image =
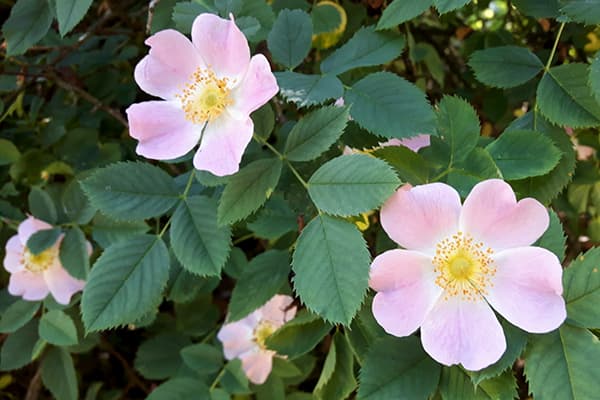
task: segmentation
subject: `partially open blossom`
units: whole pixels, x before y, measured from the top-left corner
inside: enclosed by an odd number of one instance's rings
[[[562,267],[557,257],[548,250],[531,245],[544,233],[550,223],[547,209],[535,199],[528,198],[517,201],[512,188],[501,180],[492,179],[476,184],[462,206],[459,194],[450,186],[440,183],[401,188],[383,205],[381,212],[381,223],[388,235],[403,248],[384,252],[372,262],[369,285],[377,292],[372,307],[375,318],[388,333],[399,337],[410,335],[420,327],[423,347],[435,360],[445,365],[462,364],[467,370],[479,370],[497,361],[507,348],[502,328],[492,308],[512,324],[532,333],[549,332],[559,327],[566,317],[565,303],[562,297]]]
[[[240,358],[243,370],[250,381],[256,384],[263,384],[272,370],[272,360],[276,353],[266,348],[265,342],[268,337],[286,322],[292,319],[296,313],[296,307],[291,305],[293,300],[289,295],[276,295],[264,305],[241,320],[223,325],[216,337],[222,342],[226,360]]]
[[[279,90],[267,59],[261,54],[250,57],[250,52],[246,38],[233,21],[224,19],[212,14],[201,14],[194,20],[190,40],[177,31],[169,29],[158,32],[145,41],[152,48],[135,68],[135,79],[141,89],[150,94],[164,99],[164,101],[148,101],[131,105],[127,110],[130,135],[138,140],[137,153],[148,158],[162,160],[173,159],[184,155],[201,143],[193,160],[195,168],[209,171],[219,177],[237,172],[244,151],[253,135],[253,123],[249,115],[273,97]]]
[[[8,289],[9,293],[15,296],[20,296],[25,300],[33,301],[42,300],[50,293],[58,303],[68,305],[73,294],[83,289],[85,282],[74,278],[63,268],[59,258],[59,249],[62,237],[58,238],[55,244],[37,255],[32,254],[27,247],[27,241],[32,234],[40,230],[52,229],[52,226],[42,221],[30,216],[19,225],[17,235],[12,236],[6,243],[6,255],[4,261],[4,268],[11,274]],[[91,247],[88,242],[88,252],[91,252]]]

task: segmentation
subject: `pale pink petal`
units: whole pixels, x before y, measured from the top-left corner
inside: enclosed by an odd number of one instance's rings
[[[45,222],[35,218],[33,216],[29,216],[29,217],[20,223],[18,227],[18,235],[21,242],[23,246],[26,246],[28,240],[31,235],[37,231],[42,230],[51,229],[52,227],[51,225]]]
[[[223,176],[232,174],[238,171],[242,156],[253,135],[253,122],[249,117],[244,120],[237,120],[233,118],[228,114],[224,114],[219,118],[209,123],[206,128],[199,149],[194,158],[193,163],[196,169],[202,170],[206,170],[217,176]]]
[[[409,138],[401,139],[394,138],[379,144],[383,147],[392,146],[404,146],[410,149],[415,152],[424,147],[428,147],[430,144],[430,135],[426,134],[421,134],[414,137]]]
[[[253,340],[253,328],[244,322],[240,321],[236,321],[236,322],[224,324],[218,333],[217,337],[223,346],[225,358],[229,360],[236,358],[257,346]]]
[[[218,76],[239,77],[244,74],[250,61],[250,52],[247,41],[244,35],[235,24],[233,20],[229,20],[223,19],[213,14],[201,14],[194,20],[192,28],[192,41],[207,66],[211,67]]]
[[[290,306],[293,302],[293,298],[286,295],[281,295],[277,294],[260,308],[260,311],[262,316],[261,320],[266,320],[272,323],[277,328],[281,326],[286,322],[294,317],[296,312],[296,306],[290,308]]]
[[[426,318],[421,327],[421,338],[425,351],[434,359],[440,363],[448,366],[461,363],[467,370],[475,371],[486,367],[498,361],[506,349],[506,342],[502,328],[490,306],[482,299],[464,301],[459,296],[447,297],[443,294]]]
[[[37,273],[33,273],[27,270],[23,270],[10,275],[8,290],[12,296],[21,296],[24,300],[33,301],[43,300],[48,295],[49,291],[48,287],[44,279],[42,274]]]
[[[258,385],[264,383],[268,377],[272,369],[272,359],[275,352],[269,351],[261,351],[259,350],[246,353],[240,357],[242,362],[242,367],[246,375],[251,382]]]
[[[407,249],[424,251],[428,253],[433,253],[436,244],[445,237],[455,233],[457,229],[461,206],[459,194],[451,186],[441,183],[433,183],[414,187],[406,186],[402,187],[386,201],[381,210],[381,224],[391,239]]]
[[[434,282],[433,268],[429,257],[415,252],[403,250],[390,250],[376,257],[371,266],[369,286],[378,292],[373,299],[372,310],[374,317],[387,333],[397,336],[407,336],[417,330],[441,293],[441,289]]]
[[[267,60],[261,53],[252,57],[247,71],[240,85],[235,88],[232,94],[234,100],[233,107],[236,113],[239,113],[240,117],[248,115],[269,101],[279,90],[275,77],[271,71],[270,65]]]
[[[82,291],[85,285],[85,281],[80,280],[73,278],[57,261],[50,268],[43,272],[43,278],[46,282],[49,290],[56,301],[61,304],[66,305],[70,302],[72,295],[80,291]]]
[[[461,229],[470,234],[477,240],[483,241],[485,245],[497,250],[513,247],[532,245],[545,231],[549,224],[549,215],[545,207],[535,199],[529,198],[523,199],[517,203],[515,194],[509,184],[501,180],[491,178],[476,185],[465,200],[460,219]]]
[[[22,244],[18,235],[14,235],[7,241],[6,245],[6,249],[4,261],[4,267],[8,272],[13,273],[17,272],[23,269],[22,259],[24,251],[24,247]]]
[[[174,99],[177,94],[181,93],[187,83],[191,81],[191,77],[197,68],[204,65],[200,56],[194,45],[183,34],[171,29],[167,29],[158,32],[147,39],[145,43],[151,47],[149,54],[140,61],[135,68],[134,75],[135,80],[142,90],[152,95],[170,100]]]
[[[202,126],[193,123],[185,119],[184,111],[174,102],[160,101],[149,101],[145,102],[132,104],[126,111],[128,118],[130,135],[134,138],[139,140],[136,150],[137,153],[147,158],[159,160],[167,160],[176,158],[184,155],[194,148],[200,138]]]
[[[488,289],[489,293],[486,298],[493,308],[513,324],[529,332],[536,333],[546,333],[559,327],[566,318],[566,309],[564,300],[562,296],[562,267],[557,257],[548,250],[537,247],[521,247],[502,251],[493,257],[496,265],[496,273],[492,280],[493,286]]]

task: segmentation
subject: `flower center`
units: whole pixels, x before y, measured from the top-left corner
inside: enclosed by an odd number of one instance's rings
[[[265,343],[266,339],[274,333],[277,329],[271,322],[267,321],[261,321],[255,329],[254,331],[254,335],[253,339],[261,349],[266,349],[266,345]]]
[[[487,294],[487,288],[493,286],[491,279],[496,274],[496,269],[491,258],[493,250],[489,248],[485,248],[483,242],[475,242],[471,236],[460,231],[453,235],[444,239],[437,244],[435,255],[433,259],[434,271],[437,275],[435,283],[445,291],[446,298],[453,296],[460,296],[465,300],[477,300],[483,295]]]
[[[175,95],[181,102],[186,119],[197,124],[202,124],[213,120],[220,116],[227,106],[233,103],[230,97],[230,79],[226,77],[222,78],[218,78],[210,68],[198,68],[190,78],[191,82],[186,85],[181,94]]]
[[[27,247],[25,250],[23,256],[23,262],[25,269],[31,272],[35,273],[39,273],[44,271],[48,269],[52,264],[58,255],[58,251],[54,246],[49,248],[38,254],[33,254]]]

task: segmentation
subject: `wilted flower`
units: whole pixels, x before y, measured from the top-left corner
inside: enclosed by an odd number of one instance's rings
[[[136,152],[148,158],[161,160],[172,159],[185,155],[201,142],[193,160],[195,168],[221,176],[237,172],[243,153],[253,134],[253,123],[249,115],[273,97],[278,91],[276,80],[265,57],[259,54],[251,58],[246,38],[233,21],[224,19],[212,14],[201,14],[194,21],[192,28],[192,42],[177,31],[169,29],[158,32],[145,41],[152,49],[135,67],[135,81],[146,92],[165,101],[149,101],[131,105],[127,110],[131,136],[139,140]]]
[[[51,229],[52,226],[42,221],[30,216],[19,225],[17,235],[12,236],[6,243],[6,255],[4,261],[4,268],[11,274],[8,289],[9,293],[15,296],[20,296],[26,300],[32,301],[43,300],[50,292],[58,303],[68,305],[73,294],[83,289],[85,282],[74,278],[63,268],[59,258],[59,249],[62,237],[58,238],[55,244],[38,254],[31,253],[27,246],[27,242],[31,235],[40,230]],[[88,242],[88,252],[91,253],[91,246]]]
[[[506,349],[504,333],[491,307],[513,324],[529,332],[542,333],[556,329],[566,318],[565,302],[562,297],[562,267],[557,257],[548,250],[531,245],[545,232],[549,223],[548,211],[536,199],[526,198],[518,202],[510,186],[501,180],[487,180],[476,185],[461,206],[459,194],[450,186],[440,183],[401,188],[383,205],[381,212],[382,226],[391,238],[406,249],[390,250],[376,257],[371,267],[370,286],[377,291],[372,307],[375,318],[389,334],[405,337],[421,327],[421,340],[426,351],[436,360],[444,365],[461,364],[468,370],[479,370],[497,361]]]
[[[263,384],[272,370],[272,359],[277,353],[266,348],[265,342],[268,337],[286,322],[292,319],[296,313],[296,306],[290,307],[293,301],[292,297],[285,295],[276,295],[264,305],[241,320],[223,325],[216,338],[222,342],[225,356],[228,360],[239,358],[242,363],[242,367],[249,380],[256,384]]]

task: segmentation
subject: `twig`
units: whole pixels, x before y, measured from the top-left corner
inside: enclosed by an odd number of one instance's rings
[[[41,366],[38,368],[29,385],[24,400],[38,400],[41,387]]]
[[[103,347],[108,353],[116,358],[121,364],[126,373],[129,377],[132,383],[133,383],[147,394],[149,394],[150,390],[140,379],[135,371],[131,367],[123,356],[115,350],[112,346],[107,340],[102,339]]]
[[[154,14],[154,10],[157,4],[160,0],[150,0],[148,7],[148,12],[146,28],[146,33],[150,35],[151,29],[151,27]]]

